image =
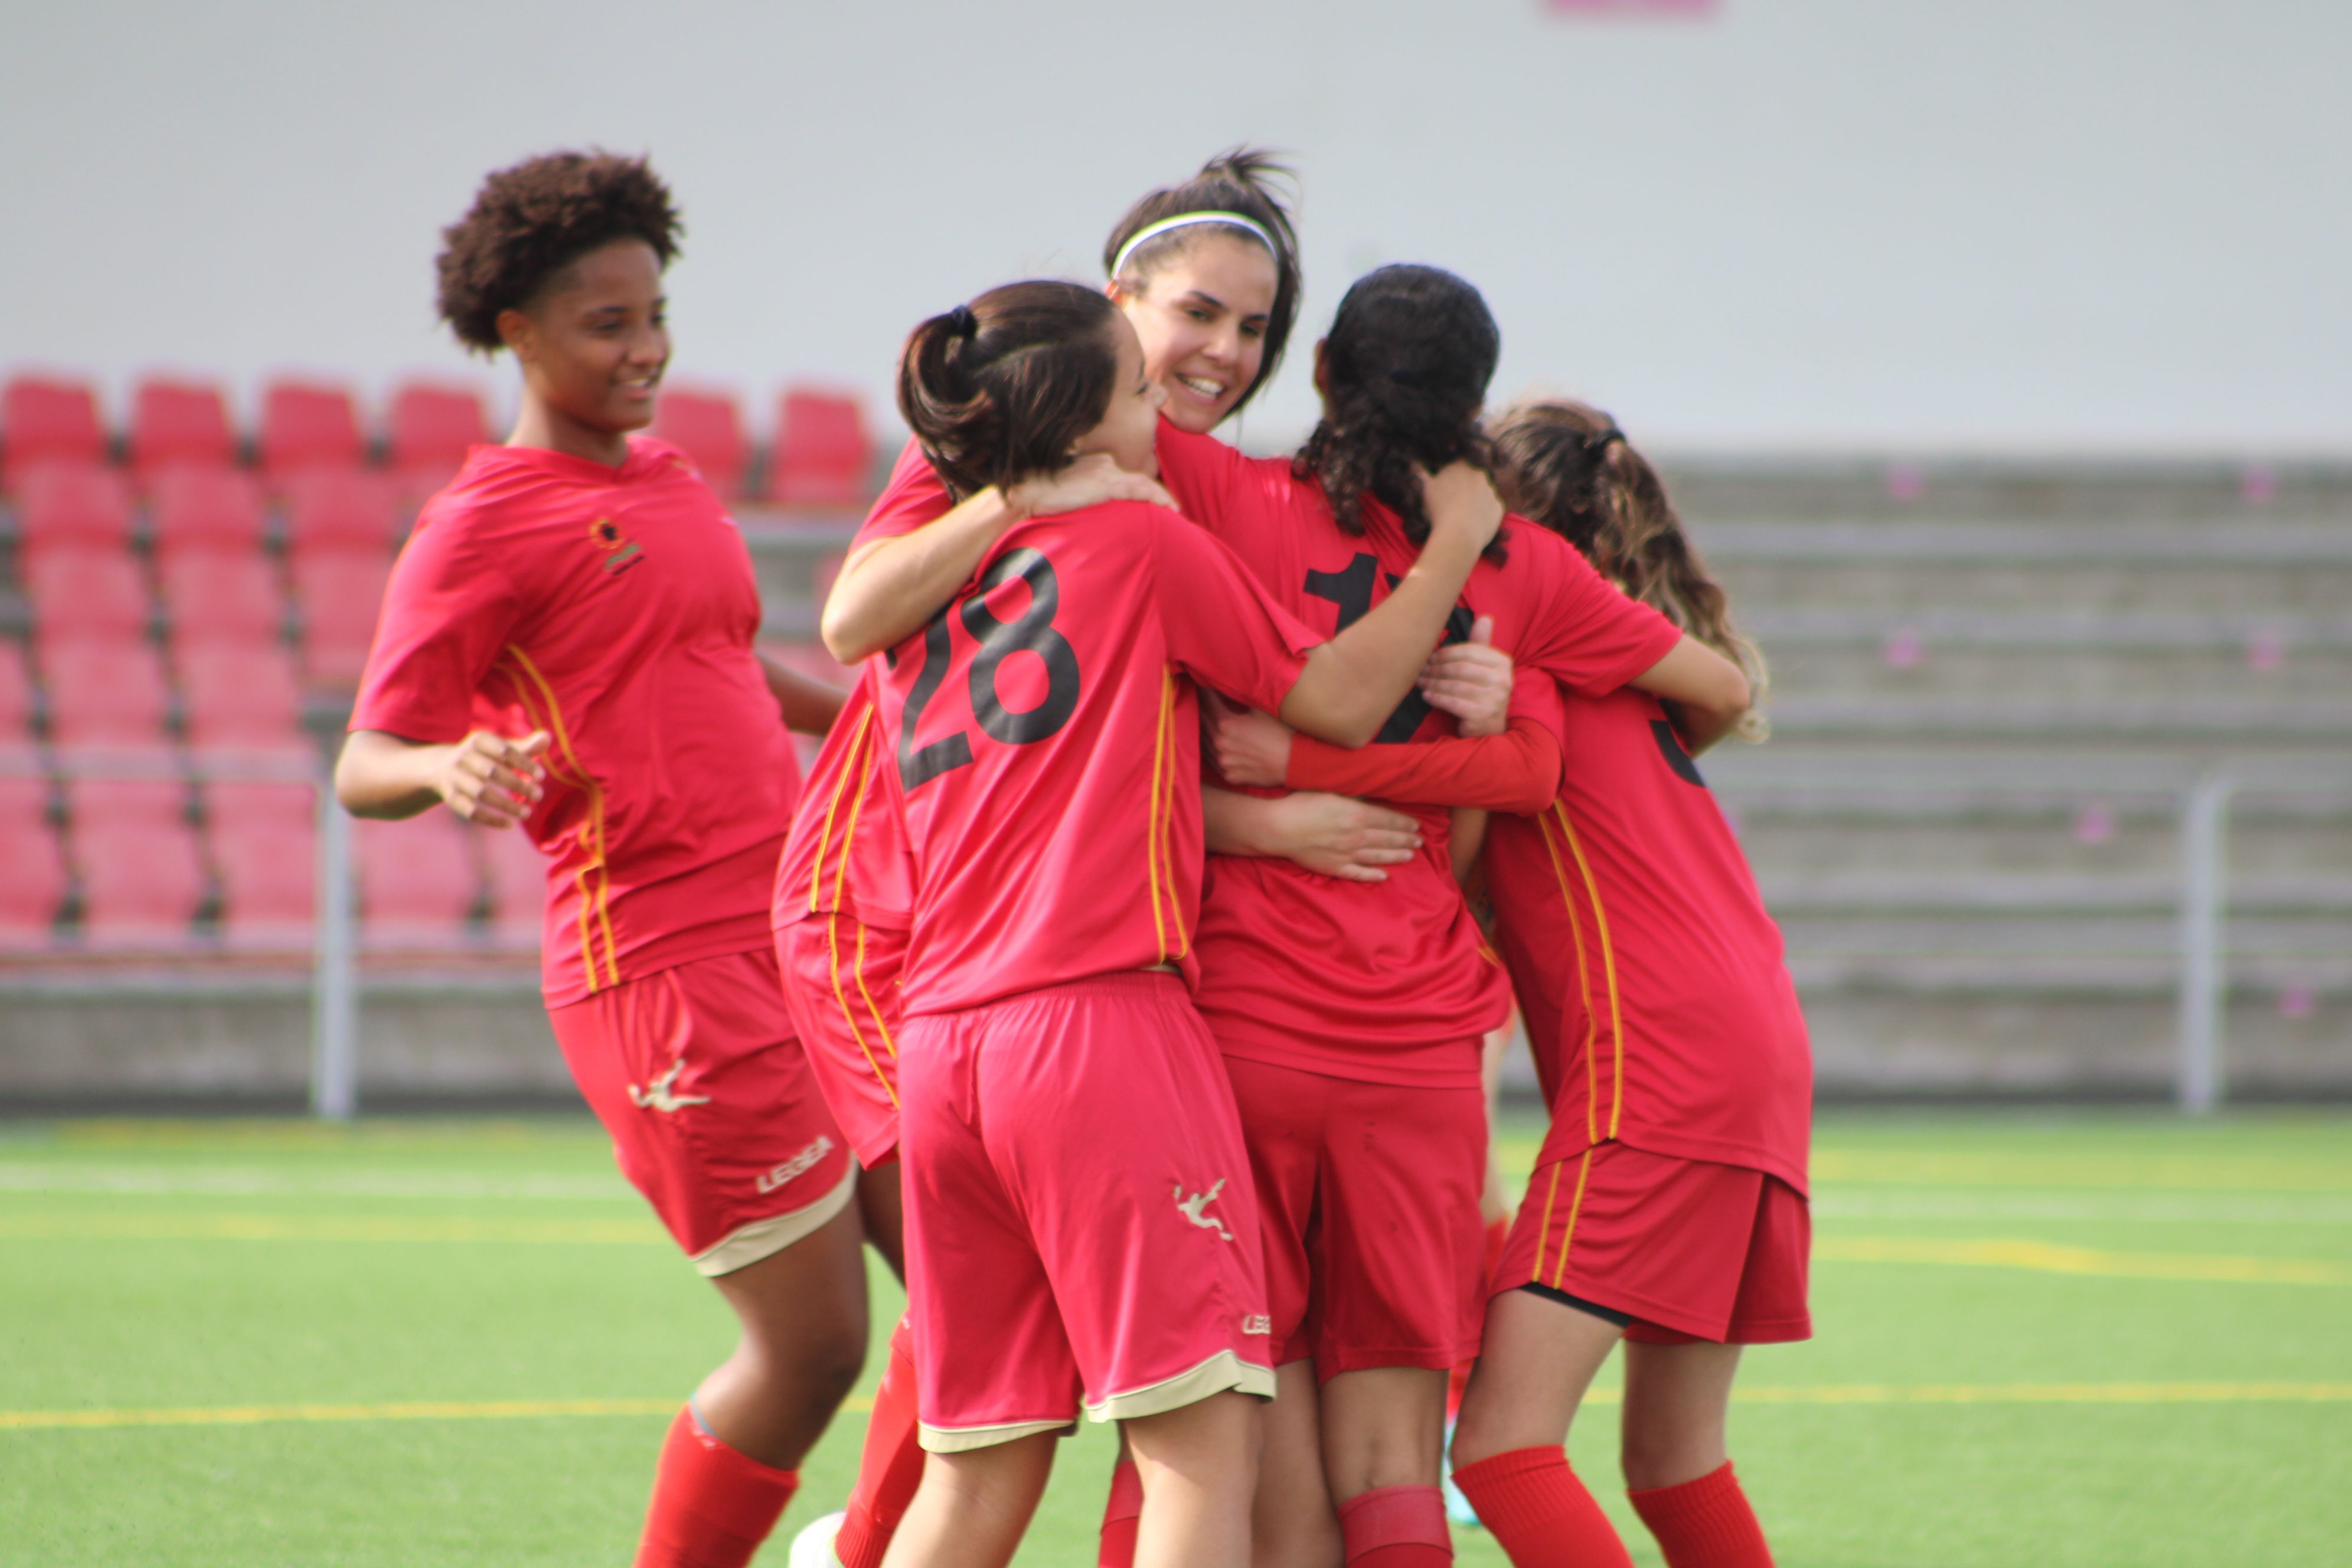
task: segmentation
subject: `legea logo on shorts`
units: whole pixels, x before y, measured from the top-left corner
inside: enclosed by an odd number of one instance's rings
[[[757,1178],[757,1190],[763,1194],[773,1192],[814,1168],[835,1147],[829,1136],[821,1135],[808,1146]]]
[[[1225,1180],[1221,1178],[1207,1191],[1187,1196],[1181,1180],[1174,1187],[1174,1200],[1181,1213],[1193,1226],[1216,1232],[1224,1241],[1231,1242],[1236,1239],[1220,1217],[1204,1214],[1207,1205],[1216,1200],[1225,1184]]]

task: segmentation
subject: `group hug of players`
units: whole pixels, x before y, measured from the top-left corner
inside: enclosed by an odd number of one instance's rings
[[[824,640],[860,676],[847,695],[758,656],[761,608],[747,549],[721,503],[676,449],[643,436],[668,354],[661,282],[681,229],[668,192],[642,160],[564,153],[493,174],[444,241],[438,303],[461,342],[520,363],[519,424],[426,505],[395,570],[336,784],[350,810],[399,817],[444,803],[476,824],[526,830],[551,860],[543,976],[552,1029],[625,1173],[741,1319],[741,1342],[677,1416],[659,1458],[639,1564],[745,1564],[771,1531],[865,1357],[868,1242],[908,1288],[847,1510],[814,1545],[845,1568],[1002,1568],[1045,1489],[1057,1437],[1083,1416],[1121,1427],[1100,1542],[1105,1564],[1423,1568],[1447,1563],[1448,1373],[1475,1361],[1451,1426],[1451,1479],[1519,1568],[1629,1563],[1562,1445],[1591,1378],[1624,1341],[1624,1480],[1672,1568],[1759,1568],[1770,1557],[1724,1447],[1739,1345],[1807,1337],[1809,1047],[1776,930],[1692,756],[1746,723],[1759,670],[1646,462],[1605,414],[1563,400],[1485,414],[1500,331],[1475,288],[1434,267],[1385,266],[1352,284],[1313,356],[1323,418],[1294,457],[1250,458],[1211,436],[1276,370],[1300,299],[1296,235],[1271,164],[1244,150],[1135,204],[1105,246],[1106,287],[1033,280],[990,289],[915,327],[898,360],[898,405],[913,434],[824,605]],[[1489,1227],[1482,1045],[1517,999],[1552,1121],[1517,1220]],[[804,784],[787,728],[825,737]]]

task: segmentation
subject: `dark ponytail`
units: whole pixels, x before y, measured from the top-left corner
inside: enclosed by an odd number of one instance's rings
[[[1075,443],[1103,421],[1117,374],[1116,308],[1100,291],[1065,281],[1037,280],[1003,285],[920,323],[908,337],[899,362],[897,395],[899,411],[934,468],[958,498],[1064,466]]]
[[[1492,458],[1478,417],[1499,356],[1499,330],[1476,289],[1451,273],[1426,266],[1391,264],[1360,278],[1341,301],[1323,347],[1325,416],[1293,459],[1294,474],[1318,481],[1339,523],[1349,533],[1361,534],[1360,498],[1368,493],[1397,512],[1412,542],[1424,543],[1431,527],[1416,468],[1433,472],[1460,459],[1490,470]],[[1500,559],[1500,535],[1488,552]]]
[[[1139,296],[1146,292],[1151,274],[1209,233],[1248,234],[1239,226],[1206,224],[1172,230],[1138,246],[1120,267],[1120,254],[1135,236],[1157,222],[1192,213],[1231,212],[1252,220],[1274,241],[1277,287],[1267,321],[1259,372],[1228,414],[1238,413],[1276,374],[1295,325],[1300,300],[1301,277],[1294,224],[1280,184],[1294,181],[1293,172],[1265,150],[1241,145],[1211,158],[1191,180],[1151,192],[1135,203],[1114,226],[1101,254],[1105,271]]]
[[[1658,473],[1602,410],[1567,398],[1525,402],[1506,412],[1491,428],[1497,486],[1510,510],[1559,534],[1575,545],[1598,571],[1667,616],[1683,631],[1736,662],[1748,679],[1755,702],[1735,733],[1760,742],[1769,731],[1760,708],[1769,684],[1763,654],[1731,622],[1727,595],[1692,546]]]

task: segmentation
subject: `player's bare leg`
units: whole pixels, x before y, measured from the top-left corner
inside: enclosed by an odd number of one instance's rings
[[[1058,1434],[1047,1432],[971,1451],[928,1455],[922,1482],[885,1556],[883,1568],[1003,1568],[1012,1559],[1049,1479]]]
[[[1664,1345],[1629,1342],[1626,1346],[1625,1391],[1622,1426],[1622,1458],[1627,1489],[1643,1490],[1676,1486],[1711,1473],[1727,1463],[1727,1404],[1740,1355],[1740,1346],[1710,1343]]]
[[[1343,1560],[1342,1540],[1324,1465],[1318,1392],[1313,1362],[1300,1359],[1276,1369],[1277,1396],[1262,1414],[1263,1440],[1253,1515],[1253,1559],[1259,1568],[1336,1568]]]
[[[1334,1503],[1341,1506],[1364,1491],[1391,1487],[1438,1487],[1443,1450],[1446,1373],[1437,1370],[1389,1367],[1342,1373],[1330,1379],[1321,1390],[1323,1456]]]
[[[1262,1400],[1229,1389],[1180,1408],[1123,1423],[1125,1436],[1141,1481],[1145,1500],[1136,1538],[1134,1568],[1246,1568],[1252,1554],[1251,1515],[1260,1448]]]
[[[740,1452],[779,1469],[793,1469],[819,1437],[863,1370],[868,1318],[860,1217],[850,1207],[803,1239],[759,1261],[712,1280],[740,1320],[742,1333],[735,1352],[704,1380],[693,1397],[693,1410],[708,1432]]]
[[[1454,1458],[1457,1470],[1502,1453],[1563,1443],[1592,1379],[1622,1336],[1622,1329],[1605,1320],[1523,1289],[1496,1295],[1488,1303],[1481,1354],[1465,1393],[1454,1436]]]
[[[893,1161],[871,1170],[859,1172],[857,1199],[865,1227],[865,1237],[903,1285],[905,1278],[903,1249],[903,1209],[900,1184],[900,1163]]]

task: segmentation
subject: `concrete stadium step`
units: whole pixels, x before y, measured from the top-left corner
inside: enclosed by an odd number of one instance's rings
[[[1661,456],[1660,468],[1685,518],[1770,515],[1891,519],[1945,514],[2009,518],[2021,521],[2095,520],[2132,522],[2187,518],[2262,518],[2286,514],[2352,521],[2352,470],[2339,464],[2003,458],[1909,462],[1901,460]]]

